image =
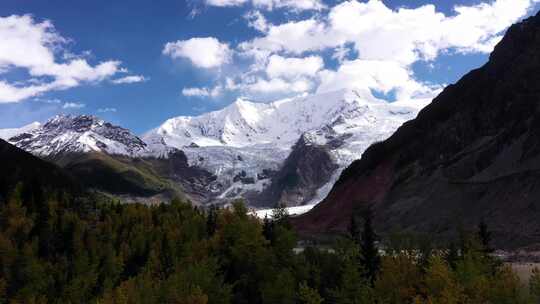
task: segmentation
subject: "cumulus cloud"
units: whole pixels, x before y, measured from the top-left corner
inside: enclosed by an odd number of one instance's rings
[[[186,40],[181,40],[174,42],[168,42],[164,47],[163,54],[169,56],[174,59],[179,58],[189,59],[194,66],[202,68],[214,68],[230,62],[232,56],[232,52],[229,47],[228,44],[219,42],[219,40],[213,37],[206,37],[204,38],[193,38]]]
[[[67,102],[61,107],[64,109],[80,109],[85,107],[86,105],[82,103],[71,102]]]
[[[256,25],[260,17],[254,14],[248,18],[249,24],[262,32],[261,36],[239,44],[238,48],[241,55],[253,58],[252,71],[258,71],[267,63],[266,72],[270,79],[266,82],[275,84],[270,86],[265,82],[261,82],[261,87],[286,87],[280,82],[286,77],[293,77],[298,69],[302,69],[298,75],[313,74],[313,70],[317,71],[319,92],[342,88],[364,88],[382,92],[395,91],[398,98],[410,98],[438,93],[440,87],[416,81],[412,71],[412,65],[418,61],[431,62],[442,52],[473,53],[490,53],[502,37],[504,29],[525,16],[537,0],[499,0],[468,6],[455,6],[453,14],[447,15],[437,11],[435,5],[425,5],[414,8],[391,9],[385,5],[383,1],[371,0],[363,2],[353,0],[342,2],[329,9],[327,14],[314,16],[303,20],[293,20],[280,24],[271,24],[265,20],[264,26]],[[322,67],[312,57],[328,50],[333,52],[332,58],[339,62],[335,69],[319,71]],[[313,60],[310,65],[306,64],[308,59]],[[271,79],[277,76],[278,80]]]
[[[0,36],[3,40],[0,44],[0,74],[8,73],[15,68],[21,68],[27,71],[31,78],[26,84],[12,83],[5,81],[0,81],[0,103],[13,102],[18,102],[28,98],[36,96],[52,90],[63,90],[74,87],[86,82],[98,82],[108,78],[121,70],[119,61],[113,60],[101,62],[94,66],[90,65],[82,56],[76,56],[65,50],[65,45],[68,40],[60,35],[50,21],[37,22],[29,15],[21,16],[14,15],[6,17],[0,17]],[[70,56],[58,56],[61,52]]]
[[[327,8],[320,0],[206,0],[206,4],[212,6],[224,7],[239,6],[250,3],[252,5],[257,8],[268,10],[279,9],[289,9],[293,11],[297,11],[314,10],[318,11]]]
[[[432,97],[440,91],[441,87],[420,82],[415,79],[411,70],[394,61],[366,60],[356,59],[358,60],[346,61],[335,71],[329,70],[321,71],[319,75],[321,82],[317,90],[320,93],[334,91],[346,88],[364,89],[370,91],[375,91],[387,94],[395,90],[396,99],[400,100],[420,97],[424,98],[428,97]]]
[[[326,28],[324,24],[315,19],[306,19],[308,20],[294,21],[278,25],[269,25],[264,37],[259,37],[247,42],[242,43],[238,46],[242,51],[249,52],[259,52],[263,51],[276,52],[282,52],[297,54],[301,54],[307,51],[321,50],[329,46],[338,45],[336,39],[327,34]]]
[[[132,76],[127,76],[120,78],[112,80],[113,83],[116,84],[129,84],[133,83],[144,82],[148,80],[148,79],[141,75],[130,75]]]
[[[508,27],[526,15],[540,0],[485,0],[480,4],[456,6],[450,14],[439,12],[434,4],[393,9],[380,0],[359,0],[337,1],[331,8],[316,0],[206,0],[207,5],[220,6],[249,6],[249,12],[243,16],[247,25],[259,32],[255,37],[237,44],[235,48],[235,55],[240,64],[218,76],[213,87],[185,88],[182,92],[185,96],[214,97],[226,91],[233,91],[243,96],[259,98],[292,95],[307,92],[325,92],[341,89],[355,89],[381,93],[398,100],[425,100],[433,97],[440,92],[443,84],[434,84],[419,80],[414,74],[413,65],[419,62],[431,65],[441,53],[457,54],[480,53],[489,53],[500,40]],[[232,52],[227,44],[221,43],[216,38],[192,38],[199,44],[188,49],[187,45],[192,39],[168,44],[163,52],[175,58],[182,57],[189,59],[195,66],[208,68],[219,66],[224,62],[230,62]],[[288,15],[287,22],[274,23],[264,15],[267,11],[280,8],[299,11],[312,10],[316,14]],[[204,48],[197,39],[206,39],[212,47]]]
[[[292,81],[287,81],[280,78],[273,78],[269,80],[258,78],[255,82],[242,85],[243,90],[246,91],[257,94],[273,94],[296,93],[300,93],[308,91],[312,89],[312,82],[306,79],[299,79]]]
[[[206,4],[212,6],[224,7],[231,6],[239,6],[244,4],[249,1],[247,0],[206,0]]]
[[[257,7],[264,8],[268,10],[272,10],[275,8],[286,8],[291,9],[295,11],[314,10],[321,10],[327,7],[319,0],[252,0],[253,4]]]
[[[222,87],[221,86],[217,86],[215,87],[210,89],[205,87],[200,88],[196,87],[188,88],[184,88],[182,91],[182,95],[183,95],[187,97],[216,97],[220,95],[222,91]]]
[[[501,32],[528,12],[534,0],[497,0],[491,3],[484,3],[472,6],[456,6],[454,15],[448,16],[436,11],[435,5],[426,5],[412,9],[403,8],[396,10],[387,7],[382,1],[374,0],[363,2],[354,0],[344,2],[333,7],[325,18],[312,18],[299,21],[292,21],[277,25],[268,25],[265,35],[241,44],[241,49],[248,52],[260,51],[283,52],[297,54],[329,48],[336,48],[348,43],[353,43],[361,58],[377,60],[394,60],[408,65],[417,60],[433,60],[441,50],[454,49],[463,52],[490,52],[493,46],[501,37]]]
[[[324,63],[323,59],[319,56],[312,56],[301,58],[287,58],[277,55],[272,55],[269,60],[266,70],[267,75],[272,78],[277,77],[281,77],[290,79],[292,78],[296,78],[300,76],[315,76],[317,72],[324,67]]]

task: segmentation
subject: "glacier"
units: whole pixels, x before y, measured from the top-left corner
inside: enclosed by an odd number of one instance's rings
[[[166,158],[178,149],[184,153],[190,166],[201,168],[216,176],[218,187],[207,185],[213,201],[222,204],[237,198],[254,197],[254,193],[261,193],[273,182],[272,175],[280,170],[298,142],[324,148],[338,168],[331,175],[327,183],[318,188],[315,195],[302,203],[305,207],[294,209],[294,213],[307,210],[326,197],[332,186],[336,182],[344,168],[360,157],[367,147],[376,142],[384,140],[406,121],[415,118],[418,113],[430,100],[420,99],[391,102],[375,98],[370,91],[354,90],[341,90],[333,92],[308,94],[267,103],[256,102],[240,99],[219,110],[196,116],[182,116],[170,118],[162,124],[139,137],[127,130],[90,115],[58,115],[43,124],[34,123],[19,129],[0,129],[0,137],[35,155],[44,157],[73,152],[77,153],[98,152],[135,158]]]
[[[149,144],[149,149],[162,156],[166,154],[161,152],[169,146],[185,151],[190,165],[201,167],[216,175],[221,183],[228,186],[219,198],[240,198],[248,191],[262,191],[268,184],[267,178],[260,178],[264,170],[278,170],[299,138],[304,137],[311,145],[330,146],[330,152],[334,161],[338,166],[327,184],[319,189],[308,205],[315,205],[326,196],[344,168],[360,157],[367,147],[375,142],[384,140],[406,121],[415,118],[417,114],[430,100],[424,99],[390,102],[375,98],[369,91],[349,90],[342,90],[320,94],[304,95],[268,103],[254,102],[240,99],[220,110],[196,116],[182,116],[169,119],[158,127],[142,135],[143,140]],[[234,179],[240,174],[251,178],[253,183],[246,184]],[[331,148],[337,138],[341,139],[339,146]]]

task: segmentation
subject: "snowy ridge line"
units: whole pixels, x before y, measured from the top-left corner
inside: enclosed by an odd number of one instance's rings
[[[269,103],[257,103],[240,99],[221,110],[207,113],[197,116],[182,116],[169,119],[160,126],[144,134],[143,138],[149,145],[150,150],[157,151],[172,147],[184,151],[190,164],[203,168],[216,175],[220,183],[225,185],[224,192],[218,196],[222,199],[239,198],[248,191],[260,192],[268,185],[267,181],[257,178],[264,170],[279,170],[295,143],[302,137],[307,144],[326,146],[331,146],[330,152],[334,161],[339,167],[328,183],[319,189],[309,204],[316,204],[326,196],[342,170],[356,159],[360,158],[365,149],[374,142],[386,139],[404,122],[415,117],[419,111],[430,100],[403,101],[391,103],[375,98],[370,92],[349,90],[310,95],[305,95]],[[238,183],[235,178],[244,173],[247,178],[253,178],[255,185]]]
[[[415,118],[418,112],[430,100],[410,100],[390,103],[376,98],[368,91],[341,90],[321,94],[307,95],[266,103],[251,102],[241,99],[220,110],[196,116],[182,116],[169,119],[161,125],[139,137],[124,128],[116,126],[90,115],[71,116],[58,115],[42,125],[36,123],[17,129],[0,129],[0,138],[5,138],[18,147],[39,156],[52,156],[62,153],[76,152],[80,153],[95,152],[132,157],[145,157],[166,158],[173,152],[180,150],[185,154],[189,165],[204,169],[217,177],[218,192],[213,188],[210,195],[221,202],[247,196],[256,197],[255,193],[261,193],[272,183],[272,174],[281,169],[296,143],[301,139],[305,145],[320,146],[327,151],[338,168],[332,175],[328,183],[319,188],[314,196],[303,202],[311,206],[324,199],[339,176],[340,172],[360,156],[372,143],[386,139],[406,121]]]

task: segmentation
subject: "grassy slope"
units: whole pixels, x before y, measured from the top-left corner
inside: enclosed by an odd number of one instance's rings
[[[67,154],[53,159],[53,161],[66,169],[81,180],[86,186],[117,195],[126,195],[146,197],[164,193],[168,197],[177,196],[183,197],[183,191],[180,186],[161,176],[157,171],[154,163],[143,159],[134,159],[123,157],[110,156],[102,153]]]

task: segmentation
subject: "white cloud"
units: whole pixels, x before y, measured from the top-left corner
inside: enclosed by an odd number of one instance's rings
[[[186,96],[187,97],[216,97],[220,95],[222,91],[222,87],[219,85],[211,89],[205,87],[201,88],[194,87],[190,88],[184,88],[182,91],[182,95]]]
[[[65,109],[80,109],[85,107],[86,105],[82,103],[70,102],[65,102],[62,108]]]
[[[256,38],[251,41],[241,43],[239,47],[242,51],[249,52],[257,51],[284,52],[288,53],[301,54],[307,51],[321,50],[329,46],[338,45],[326,32],[326,28],[324,24],[314,19],[309,19],[300,21],[293,21],[279,25],[269,25],[268,29],[264,36]]]
[[[247,0],[206,0],[206,4],[212,6],[224,7],[231,6],[240,6],[249,1]]]
[[[148,79],[141,75],[130,75],[132,76],[127,76],[120,78],[112,80],[113,83],[116,84],[126,84],[142,82],[147,81],[147,80]]]
[[[47,91],[51,90],[55,88],[55,84],[35,85],[27,86],[25,87],[12,85],[4,81],[0,81],[0,103],[18,102],[31,97],[39,95]]]
[[[33,79],[29,85],[12,84],[5,81],[0,81],[0,103],[11,102],[17,102],[53,90],[62,90],[77,86],[86,82],[99,82],[115,74],[120,71],[120,62],[114,60],[102,62],[92,67],[82,56],[76,56],[65,50],[64,45],[68,40],[59,35],[50,21],[45,21],[38,23],[29,15],[20,16],[13,15],[6,17],[0,17],[0,36],[3,40],[0,44],[0,74],[6,73],[15,68],[24,68]],[[35,80],[43,77],[47,79],[52,78],[52,80]],[[63,62],[57,61],[60,57],[65,57]],[[65,56],[56,56],[63,51]]]
[[[415,80],[410,69],[392,61],[366,60],[357,59],[352,61],[346,61],[335,71],[325,70],[320,72],[320,77],[321,83],[317,90],[321,93],[347,88],[363,89],[367,91],[374,90],[386,94],[395,90],[397,100],[416,98],[422,96],[424,99],[426,95],[433,97],[440,91],[440,86],[432,86]]]
[[[34,100],[36,101],[40,101],[44,103],[51,104],[59,104],[63,102],[61,100],[56,98],[50,99],[35,98]]]
[[[274,94],[300,93],[310,91],[313,87],[312,82],[306,79],[300,79],[293,81],[287,81],[280,78],[273,78],[269,80],[258,78],[255,82],[248,84],[242,86],[243,90],[248,91],[255,94],[266,94],[264,95]]]
[[[112,113],[117,112],[117,109],[115,108],[101,108],[96,111],[99,113]]]
[[[289,79],[296,78],[300,76],[308,76],[312,77],[317,75],[315,74],[324,67],[324,63],[323,59],[319,56],[312,56],[301,58],[285,58],[281,56],[277,55],[272,55],[269,60],[266,70],[267,75],[272,78],[277,77],[281,77]]]
[[[268,28],[268,23],[266,19],[263,14],[259,11],[250,11],[244,16],[248,22],[248,26],[249,26],[261,32],[265,32]]]
[[[206,4],[212,6],[224,7],[239,6],[249,3],[255,7],[258,8],[269,10],[285,8],[294,11],[317,10],[317,11],[327,8],[320,0],[250,0],[206,0]]]
[[[396,10],[389,9],[382,1],[372,0],[364,3],[355,0],[344,2],[332,8],[325,19],[314,18],[298,21],[292,21],[277,25],[268,25],[264,36],[253,39],[240,45],[243,51],[253,53],[257,51],[283,52],[297,54],[339,47],[346,43],[353,43],[361,58],[373,60],[395,60],[407,65],[419,60],[433,60],[441,50],[454,49],[463,52],[489,52],[500,38],[502,31],[525,15],[532,6],[534,0],[502,0],[471,6],[459,6],[455,8],[455,15],[449,16],[437,12],[434,5],[426,5],[412,9],[403,8]]]
[[[168,55],[172,58],[184,58],[189,59],[192,63],[194,65],[201,68],[213,68],[218,67],[231,61],[232,56],[232,52],[229,48],[228,44],[220,43],[219,40],[213,37],[207,37],[203,38],[192,38],[188,40],[181,40],[174,42],[170,42],[166,44],[163,50],[163,54]]]
[[[353,0],[342,2],[329,9],[328,13],[301,20],[294,20],[275,25],[265,21],[264,26],[257,26],[263,35],[239,44],[240,55],[253,59],[250,73],[256,73],[266,68],[267,76],[281,78],[260,83],[259,88],[286,88],[282,81],[286,77],[292,78],[298,68],[309,70],[310,66],[286,62],[283,58],[293,55],[299,62],[328,50],[334,51],[332,57],[338,61],[338,66],[333,70],[324,70],[316,74],[320,85],[316,91],[325,91],[341,88],[363,88],[384,92],[395,91],[398,98],[406,99],[418,96],[430,96],[439,91],[440,87],[419,82],[413,77],[412,64],[419,61],[432,62],[441,52],[475,53],[487,53],[492,51],[495,45],[501,38],[505,29],[527,14],[537,0],[497,0],[476,5],[455,7],[453,15],[446,15],[437,11],[435,5],[426,5],[415,8],[392,9],[386,6],[383,1],[371,0],[364,2]],[[253,28],[258,18],[255,14],[248,20]],[[312,69],[320,70],[313,64]]]
[[[268,10],[271,10],[275,8],[286,8],[290,9],[294,11],[315,10],[319,11],[327,7],[319,0],[252,0],[254,5],[254,6],[264,8]]]

